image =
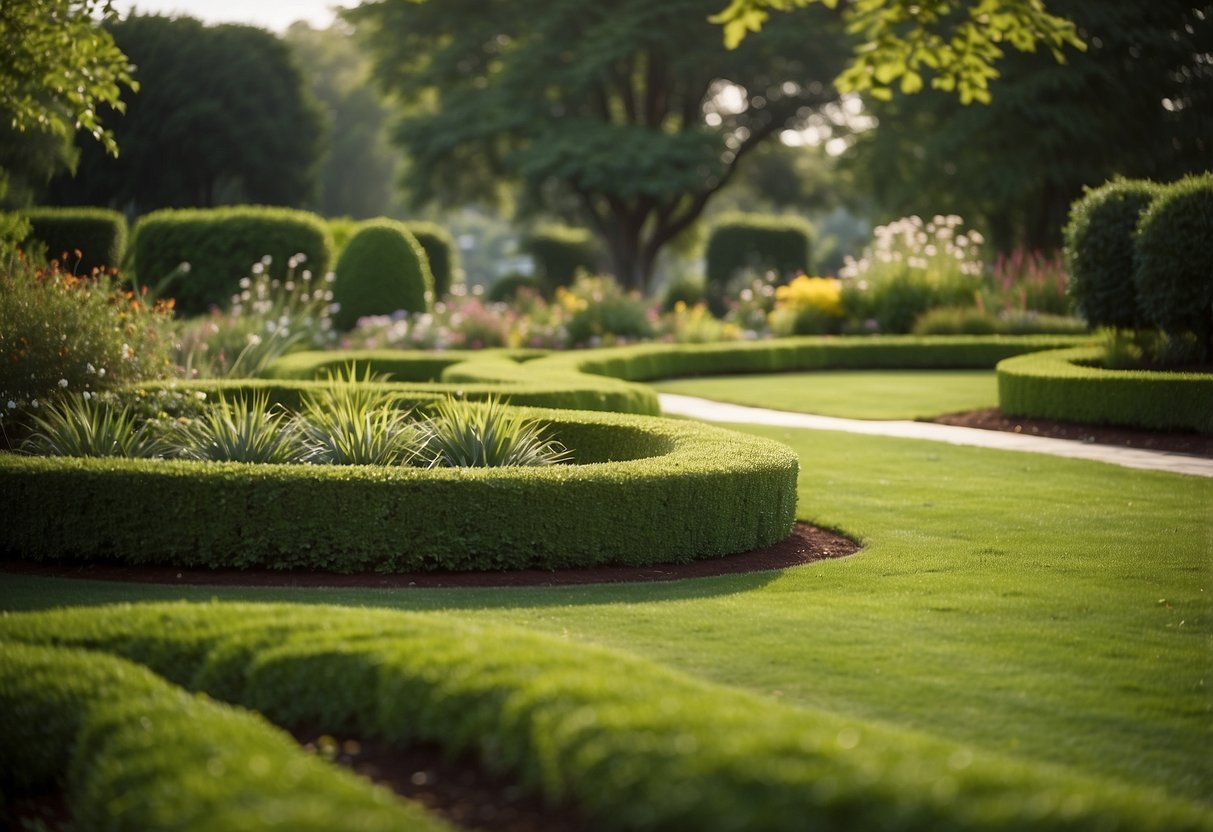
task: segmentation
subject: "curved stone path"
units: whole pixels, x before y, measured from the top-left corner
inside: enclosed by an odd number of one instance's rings
[[[859,420],[780,411],[726,403],[676,394],[661,393],[659,397],[663,414],[685,416],[705,421],[826,430],[914,439],[921,439],[1004,450],[1039,453],[1104,462],[1125,467],[1213,478],[1213,460],[1192,455],[1113,446],[924,422]]]

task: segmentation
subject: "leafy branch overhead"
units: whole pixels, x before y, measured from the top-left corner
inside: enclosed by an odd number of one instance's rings
[[[884,101],[892,97],[894,86],[907,95],[920,91],[928,79],[933,88],[956,93],[963,104],[990,102],[989,82],[1000,75],[994,64],[1003,58],[1006,43],[1022,52],[1034,52],[1039,47],[1048,48],[1058,62],[1065,63],[1064,47],[1086,50],[1073,22],[1048,12],[1042,0],[981,0],[967,4],[956,0],[853,0],[842,8],[848,31],[859,40],[850,63],[834,82],[840,91],[862,93]],[[839,0],[731,0],[730,5],[709,20],[722,25],[726,47],[735,49],[750,32],[758,32],[769,19],[769,10],[788,11],[817,3],[835,9]]]
[[[110,34],[100,26],[99,19],[111,19],[116,15],[111,0],[6,0],[0,6],[0,41],[5,57],[0,66],[0,112],[18,132],[39,131],[66,138],[83,129],[115,156],[119,148],[111,131],[103,125],[97,108],[103,104],[123,113],[122,88],[137,92],[138,84],[132,77],[133,68]]]

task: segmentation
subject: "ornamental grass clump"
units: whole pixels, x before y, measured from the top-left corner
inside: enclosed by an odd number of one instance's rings
[[[493,398],[475,402],[467,402],[448,398],[437,405],[434,416],[424,425],[427,435],[426,455],[433,467],[471,467],[542,466],[568,462],[571,458],[571,452],[559,442],[545,437],[543,424]]]
[[[52,402],[31,416],[32,432],[19,446],[23,453],[45,456],[153,458],[166,457],[173,453],[174,447],[151,422],[140,421],[129,406],[113,406],[105,404],[88,392]]]
[[[174,438],[176,454],[186,459],[254,463],[296,463],[304,461],[305,452],[297,424],[283,408],[269,406],[268,394],[260,393],[248,398],[238,397],[229,402],[221,393],[217,402],[182,428]]]
[[[328,375],[328,384],[322,391],[306,393],[296,424],[303,449],[302,460],[314,464],[347,465],[408,465],[418,458],[426,443],[426,431],[412,416],[412,409],[396,407],[393,395],[373,385],[385,380],[387,376],[375,376],[369,368],[360,377],[354,364]]]

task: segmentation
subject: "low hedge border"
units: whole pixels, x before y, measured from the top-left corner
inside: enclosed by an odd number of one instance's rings
[[[328,570],[333,572],[516,569],[685,562],[751,550],[787,538],[796,516],[797,455],[780,443],[695,423],[625,415],[533,409],[528,414],[549,424],[552,435],[574,450],[578,464],[536,468],[432,469],[355,466],[256,465],[155,460],[31,457],[0,453],[0,486],[5,494],[6,520],[0,541],[2,555],[34,560],[83,559],[183,566]],[[70,498],[71,511],[55,510]]]
[[[452,827],[385,789],[303,752],[292,738],[257,715],[189,693],[136,664],[102,653],[5,643],[0,648],[0,772],[4,794],[31,794],[63,778],[68,804],[81,827],[112,830],[298,830],[429,830],[445,832]]]
[[[1034,353],[1004,360],[997,365],[1000,407],[1007,416],[1046,418],[1093,424],[1104,424],[1162,430],[1189,430],[1207,434],[1213,433],[1213,374],[1112,370],[1096,366],[1103,356],[1100,348],[1090,347]]]
[[[1213,830],[1213,809],[1128,783],[1012,758],[810,706],[791,706],[667,670],[639,657],[497,624],[479,625],[412,613],[316,606],[178,603],[60,610],[0,617],[4,690],[28,711],[2,710],[17,738],[39,730],[42,713],[57,725],[62,673],[32,674],[11,657],[23,655],[14,643],[65,645],[118,654],[175,682],[259,711],[278,725],[310,724],[396,743],[434,740],[452,753],[472,749],[489,768],[509,771],[550,800],[573,799],[595,827],[625,830],[699,829],[706,830],[896,829],[901,830]],[[10,769],[43,752],[36,742],[10,742],[3,758]],[[154,806],[163,782],[152,776],[125,794],[131,802]],[[126,765],[136,766],[157,735],[143,730],[129,743]],[[159,704],[136,697],[122,711],[136,720],[144,707],[157,718]],[[328,792],[300,793],[301,806],[323,812]],[[183,767],[198,762],[191,750],[159,746]],[[125,688],[152,685],[132,670],[112,695],[122,700]],[[261,754],[241,741],[233,765],[246,767]],[[98,802],[99,819],[109,819],[123,804]],[[212,828],[200,811],[196,823],[173,828]],[[276,795],[296,785],[265,783]],[[212,718],[198,710],[198,728],[206,729]],[[187,806],[191,790],[174,801]]]

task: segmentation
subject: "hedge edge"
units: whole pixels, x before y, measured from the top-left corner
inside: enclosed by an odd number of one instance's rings
[[[1005,415],[1064,420],[1092,424],[1104,424],[1160,430],[1189,430],[1207,434],[1213,433],[1213,375],[1207,374],[1104,369],[1096,366],[1103,356],[1098,346],[1041,352],[1005,359],[997,365],[1000,407]]]
[[[84,559],[189,567],[315,569],[337,572],[559,568],[613,564],[642,565],[710,558],[754,549],[786,538],[796,517],[797,455],[780,443],[696,423],[606,413],[532,410],[585,464],[533,468],[431,469],[354,466],[257,465],[157,460],[39,458],[0,453],[0,484],[5,495],[7,520],[0,536],[0,553],[31,560]],[[69,494],[72,511],[56,510]]]
[[[0,617],[0,638],[33,644],[58,644],[120,654],[176,682],[254,709],[280,725],[312,724],[399,744],[432,739],[451,753],[472,749],[490,769],[509,770],[552,802],[571,797],[595,827],[629,830],[696,829],[706,830],[894,829],[903,830],[1213,830],[1210,807],[1119,781],[1088,776],[1062,767],[1031,763],[811,706],[794,707],[671,671],[638,657],[499,624],[480,625],[415,613],[281,604],[179,603],[60,610]],[[54,692],[9,669],[24,698],[52,710]],[[29,744],[15,744],[13,757],[31,753]]]

